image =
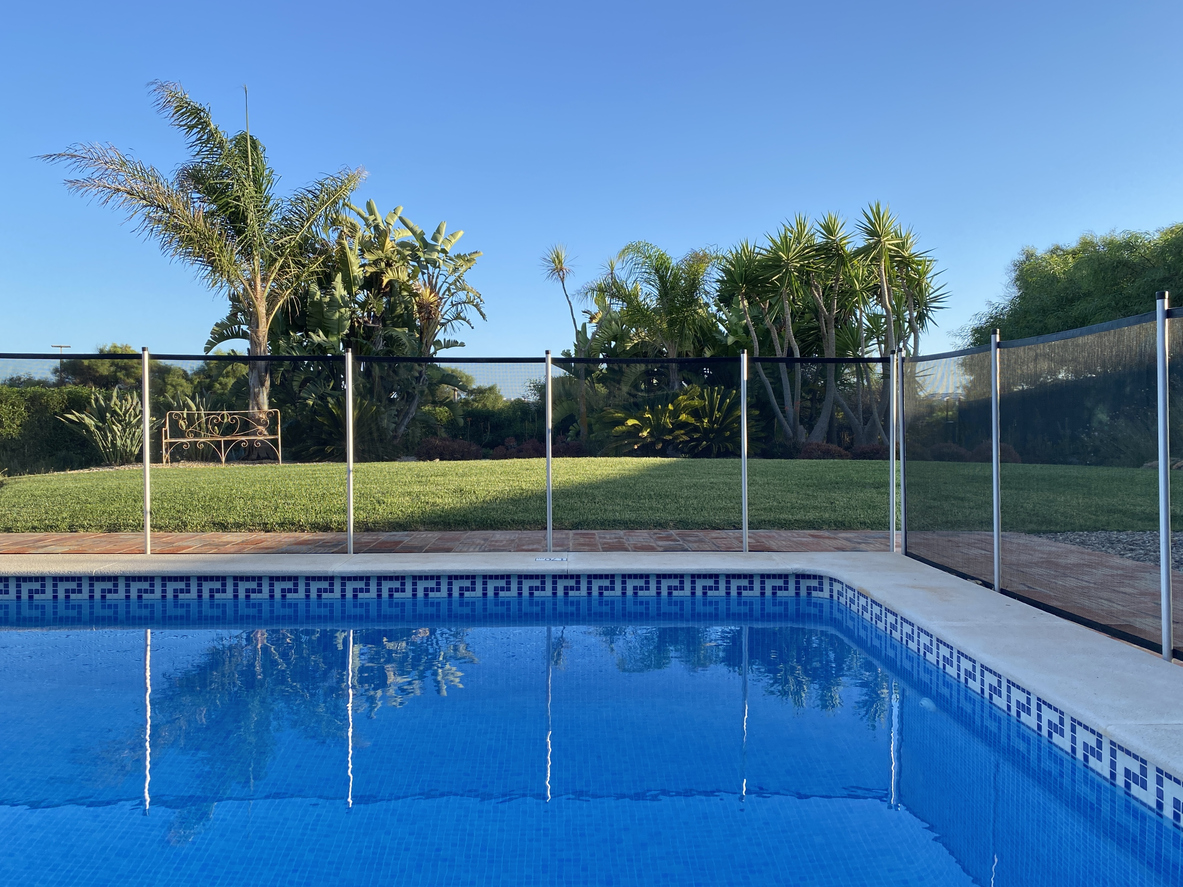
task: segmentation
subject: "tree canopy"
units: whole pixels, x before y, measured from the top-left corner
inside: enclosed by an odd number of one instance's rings
[[[993,329],[999,329],[1003,339],[1013,340],[1079,328],[1154,310],[1155,292],[1165,290],[1183,295],[1183,223],[1151,232],[1130,231],[1100,235],[1085,233],[1074,245],[1055,245],[1042,252],[1027,246],[1011,265],[1007,298],[991,304],[964,329],[962,337],[968,346],[986,344]]]

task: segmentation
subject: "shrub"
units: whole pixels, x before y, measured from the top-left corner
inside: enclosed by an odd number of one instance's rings
[[[89,405],[90,389],[78,386],[49,387],[33,386],[20,387],[0,385],[0,468],[13,475],[84,468],[100,464],[100,455],[90,443],[56,418],[66,412],[83,410]]]
[[[113,465],[131,464],[139,461],[144,448],[143,415],[139,395],[114,389],[108,392],[96,389],[91,392],[89,404],[84,411],[72,411],[60,417],[62,421],[70,424],[84,437],[91,442],[100,454],[104,464]]]
[[[906,456],[909,461],[934,461],[933,457],[929,448],[921,445],[914,445],[906,448]]]
[[[851,457],[856,460],[887,460],[889,453],[888,446],[881,444],[872,444],[855,446],[851,451]]]
[[[970,460],[976,462],[993,462],[992,445],[988,440],[977,446],[970,455]],[[1017,451],[1009,444],[1001,442],[999,455],[1000,463],[1021,464],[1022,460]]]
[[[569,441],[561,438],[552,445],[552,454],[554,458],[565,457],[584,457],[588,455],[587,451],[582,441]]]
[[[482,450],[480,446],[471,442],[440,437],[430,437],[422,440],[416,450],[416,456],[422,461],[454,461],[477,460],[482,458]]]
[[[928,449],[932,460],[943,462],[965,462],[969,460],[970,456],[970,452],[965,448],[954,443],[945,442],[935,444]]]
[[[545,456],[545,446],[540,440],[528,439],[519,444],[514,437],[505,438],[504,444],[494,448],[491,454],[492,459],[541,458]]]
[[[800,449],[799,459],[851,459],[851,453],[840,447],[832,444],[820,442],[807,443]]]

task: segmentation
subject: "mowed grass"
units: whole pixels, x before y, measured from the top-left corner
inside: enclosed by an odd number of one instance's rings
[[[740,524],[739,460],[599,458],[554,461],[554,518],[560,529],[738,529]],[[506,529],[542,529],[545,525],[545,468],[543,460],[358,464],[355,471],[355,526],[358,531]],[[345,525],[345,473],[343,464],[314,464],[160,467],[152,469],[153,528],[160,531],[342,531]],[[1036,465],[1005,465],[1002,482],[1004,530],[1029,532],[1157,529],[1156,473],[1150,470]],[[749,470],[750,526],[754,529],[878,530],[887,528],[888,467],[885,462],[752,460]],[[142,472],[122,469],[6,478],[0,486],[0,532],[115,532],[141,529]],[[912,529],[985,530],[992,524],[988,464],[909,463],[909,512]],[[1183,525],[1183,473],[1173,498],[1178,525]]]
[[[1001,465],[1000,488],[1003,531],[1028,533],[1115,530],[1158,530],[1158,499],[1157,472],[1149,469],[1031,464]],[[991,466],[987,463],[920,462],[907,464],[909,530],[990,530],[992,526]],[[1171,507],[1173,528],[1183,528],[1183,471],[1173,477]]]
[[[739,460],[597,458],[554,461],[554,515],[556,527],[570,529],[732,529],[741,527]],[[508,461],[367,463],[355,467],[355,529],[360,530],[544,529],[545,525],[545,462],[536,459]],[[156,467],[151,472],[153,528],[160,531],[340,531],[345,527],[345,473],[343,464],[316,464]],[[837,529],[879,529],[887,526],[887,464],[882,462],[753,461],[750,466],[750,520],[752,528]],[[7,478],[0,487],[0,532],[115,532],[141,529],[142,472],[134,468]]]

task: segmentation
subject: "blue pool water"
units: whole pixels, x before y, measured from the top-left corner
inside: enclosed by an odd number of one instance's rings
[[[774,624],[451,624],[441,621],[331,626],[19,630],[0,632],[0,884],[45,885],[526,885],[585,884],[1150,885],[1183,883],[1183,831],[907,650],[869,649],[831,603]]]

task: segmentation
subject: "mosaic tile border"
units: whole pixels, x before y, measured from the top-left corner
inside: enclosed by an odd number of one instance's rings
[[[792,573],[392,574],[373,575],[9,576],[0,576],[0,626],[93,625],[134,625],[279,619],[315,620],[425,617],[565,621],[614,619],[769,620],[827,615],[832,601],[844,627],[901,673],[918,679],[914,664],[897,655],[900,647],[963,686],[1023,728],[1018,743],[1035,734],[1176,826],[1183,829],[1183,780],[1128,750],[1108,736],[853,587],[826,575]],[[947,685],[932,684],[930,691],[956,706]]]

